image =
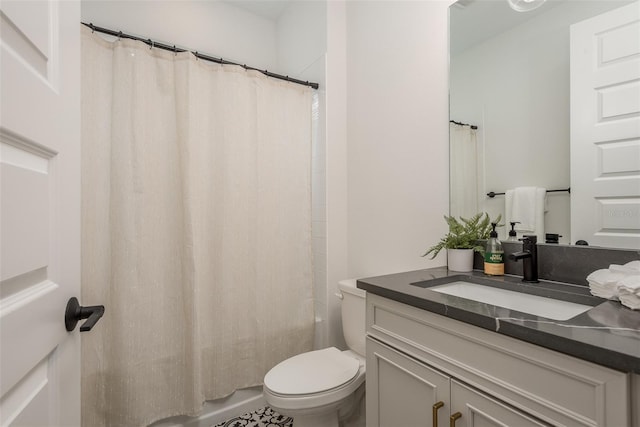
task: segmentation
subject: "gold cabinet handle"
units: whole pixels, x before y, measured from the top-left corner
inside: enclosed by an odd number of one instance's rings
[[[462,415],[460,412],[456,412],[450,416],[450,427],[455,427],[456,421],[458,419],[462,417]]]
[[[438,410],[444,406],[444,402],[440,401],[439,401],[432,406],[432,427],[438,427]]]

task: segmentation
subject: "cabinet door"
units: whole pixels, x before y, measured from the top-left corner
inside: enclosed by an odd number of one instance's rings
[[[494,399],[483,393],[470,388],[452,378],[451,383],[451,414],[459,413],[461,415],[455,422],[455,427],[495,427],[516,426],[520,427],[541,426],[548,426],[550,425],[534,418],[506,404]]]
[[[447,427],[449,420],[450,407],[449,403],[450,389],[450,381],[449,377],[371,338],[367,338],[367,374],[366,389],[367,427],[415,427],[420,426]],[[438,414],[437,425],[433,425],[433,414],[435,410]],[[434,407],[438,402],[442,404]]]

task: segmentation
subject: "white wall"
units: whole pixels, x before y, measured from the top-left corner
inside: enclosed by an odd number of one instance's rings
[[[327,56],[326,60],[327,116],[327,246],[328,308],[330,319],[328,344],[343,347],[339,304],[332,296],[339,280],[445,265],[444,253],[432,261],[419,257],[426,249],[437,242],[447,228],[442,216],[448,212],[448,69],[447,29],[449,0],[401,1],[354,1],[332,0],[327,3]]]
[[[326,182],[327,246],[327,300],[329,320],[328,345],[345,348],[341,327],[340,306],[335,298],[330,297],[338,291],[337,282],[349,277],[347,221],[348,215],[347,192],[347,46],[346,42],[347,32],[346,2],[342,0],[332,0],[327,2],[327,20],[326,95],[327,111],[326,138],[327,178]]]
[[[292,76],[302,80],[307,80],[320,83],[320,91],[325,91],[325,58],[327,47],[327,2],[317,0],[293,1],[276,21],[276,39],[278,68],[284,70]]]
[[[278,72],[277,65],[276,27],[275,22],[220,1],[175,0],[81,0],[81,20],[85,22],[161,42],[201,52],[258,68]]]
[[[419,257],[426,249],[436,243],[447,229],[442,215],[449,213],[448,198],[448,7],[451,1],[354,1],[347,4],[347,86],[348,172],[348,246],[349,276],[360,277],[418,269],[445,264],[444,252],[434,261]]]

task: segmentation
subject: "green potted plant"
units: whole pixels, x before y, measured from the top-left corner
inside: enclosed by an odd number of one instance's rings
[[[465,272],[470,272],[473,268],[473,256],[474,252],[484,253],[484,249],[481,240],[486,240],[489,236],[491,229],[491,221],[488,213],[479,213],[468,219],[460,217],[459,220],[452,216],[443,216],[449,227],[449,231],[438,243],[427,250],[422,256],[431,255],[430,259],[435,258],[442,249],[447,249],[447,259],[448,269],[452,271]],[[501,215],[493,222],[500,222]]]

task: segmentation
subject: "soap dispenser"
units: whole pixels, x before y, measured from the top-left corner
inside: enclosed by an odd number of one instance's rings
[[[504,275],[504,251],[501,243],[498,239],[498,236],[496,230],[497,223],[491,222],[492,230],[490,233],[490,237],[486,243],[484,267],[484,273],[488,275],[497,276]],[[512,229],[514,224],[512,223]]]
[[[521,223],[519,222],[510,222],[511,228],[510,232],[509,230],[507,241],[513,242],[517,242],[518,241],[517,237],[517,233],[515,230],[515,224]]]

